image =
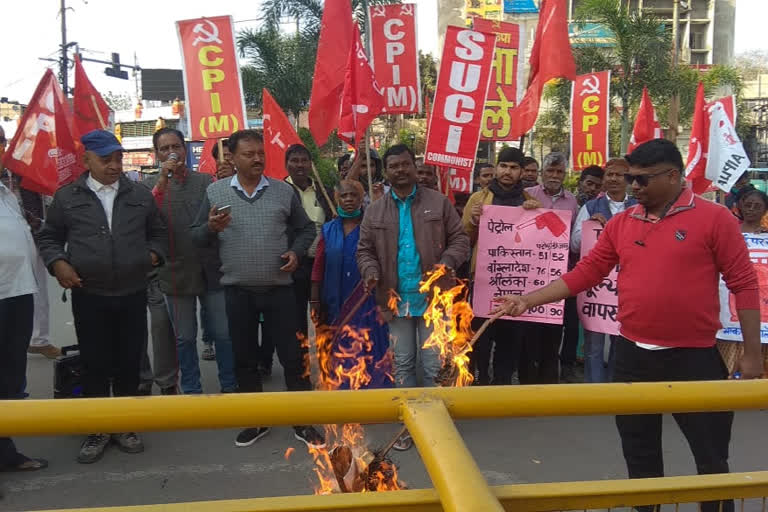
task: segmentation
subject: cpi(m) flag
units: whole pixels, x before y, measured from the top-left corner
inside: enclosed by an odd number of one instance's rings
[[[288,147],[294,144],[303,144],[280,106],[266,89],[263,89],[263,112],[266,166],[263,174],[276,179],[283,179],[288,176],[285,166],[285,153]]]
[[[524,96],[519,105],[510,111],[511,129],[508,139],[513,140],[518,139],[532,128],[537,118],[543,89],[546,82],[554,78],[566,78],[573,81],[576,74],[576,68],[569,40],[567,16],[567,6],[565,0],[541,0],[540,14],[530,60],[530,71],[529,84]]]
[[[310,101],[308,114],[309,128],[318,147],[325,144],[329,136],[338,123],[344,89],[347,59],[352,48],[352,13],[350,0],[326,0],[324,6]]]
[[[177,21],[176,24],[181,46],[186,100],[187,117],[190,129],[191,139],[198,140],[213,138],[228,137],[231,133],[247,126],[241,79],[235,51],[233,26],[231,16],[216,17]]]
[[[73,96],[73,106],[74,122],[77,133],[82,135],[96,129],[103,130],[113,128],[114,114],[110,108],[88,78],[78,55],[75,55],[75,86]]]
[[[357,24],[353,25],[352,46],[348,59],[343,90],[341,111],[338,126],[338,134],[339,138],[350,144],[364,139],[365,132],[372,122],[383,110],[385,106],[385,100],[375,78],[360,40],[360,34]]]
[[[707,114],[705,110],[705,99],[703,82],[699,82],[696,94],[692,126],[688,150],[686,168],[685,172],[686,178],[690,183],[694,193],[699,194],[704,193],[711,183],[705,178],[706,160],[706,156],[708,141],[708,123]]]
[[[659,123],[647,89],[648,88],[644,87],[641,101],[634,125],[633,132],[628,145],[627,153],[631,153],[636,147],[651,140],[661,138],[662,134],[661,127]]]
[[[62,91],[52,71],[46,70],[20,122],[17,130],[2,160],[2,165],[23,178],[21,184],[23,188],[47,195],[53,195],[59,187],[72,181],[84,171],[79,161],[79,155],[82,151],[82,146],[77,139],[71,114]]]
[[[495,35],[449,26],[446,33],[440,72],[433,103],[425,152],[425,164],[430,165],[469,169],[473,167],[480,135],[482,114],[490,82],[495,42]]]
[[[219,139],[215,138],[210,138],[205,140],[202,148],[198,165],[198,172],[212,175],[215,178],[217,170],[217,165],[212,152]]]
[[[421,92],[416,33],[416,4],[371,5],[370,10],[371,42],[371,62],[375,71],[376,81],[381,87],[386,100],[386,113],[417,113],[421,111]]]
[[[519,55],[520,50],[525,48],[525,41],[524,32],[518,24],[509,23],[478,18],[473,19],[473,28],[481,32],[496,34],[496,46],[494,55],[492,79],[486,100],[483,115],[481,138],[485,140],[502,141],[510,140],[511,127],[510,110],[518,104],[522,95],[523,87],[523,67]]]
[[[592,165],[603,166],[608,159],[609,113],[610,107],[610,70],[578,76],[573,82],[571,102],[571,153],[573,162],[572,167],[574,171],[580,171]]]

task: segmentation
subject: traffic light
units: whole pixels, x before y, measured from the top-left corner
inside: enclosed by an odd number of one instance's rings
[[[112,77],[128,80],[128,75],[127,71],[122,71],[120,64],[120,57],[119,53],[112,53],[112,66],[105,69],[105,74]]]

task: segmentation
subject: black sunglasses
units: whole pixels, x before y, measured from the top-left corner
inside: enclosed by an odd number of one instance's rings
[[[667,170],[652,174],[632,175],[628,173],[624,174],[624,178],[627,184],[628,185],[632,185],[636,180],[640,187],[645,187],[649,184],[650,178],[661,176],[677,169],[667,169]]]

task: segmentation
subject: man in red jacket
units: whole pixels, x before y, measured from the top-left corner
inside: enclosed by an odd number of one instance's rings
[[[727,372],[715,345],[715,335],[719,325],[718,275],[722,275],[735,300],[744,338],[744,355],[736,366],[742,378],[760,378],[762,371],[758,281],[736,220],[726,208],[697,196],[683,185],[682,158],[675,144],[663,139],[655,139],[640,146],[626,157],[631,169],[625,176],[639,204],[612,218],[606,225],[595,248],[570,272],[561,279],[528,295],[503,297],[501,307],[513,316],[518,316],[529,308],[560,300],[598,285],[616,264],[620,265],[618,290],[621,336],[615,348],[616,363],[614,382],[715,380],[728,378]],[[693,452],[699,474],[726,473],[733,412],[674,414]],[[663,463],[661,442],[662,418],[660,414],[616,416],[630,478],[663,477]],[[733,501],[703,503],[703,512],[733,512]],[[653,509],[649,507],[636,507],[642,511]]]

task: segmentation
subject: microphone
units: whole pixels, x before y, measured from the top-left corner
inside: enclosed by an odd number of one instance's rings
[[[169,155],[168,160],[170,160],[174,162],[178,162],[178,157],[177,153],[174,152]],[[172,177],[172,173],[168,173],[168,178],[170,178]]]

